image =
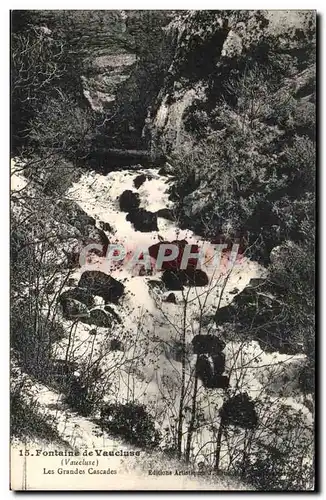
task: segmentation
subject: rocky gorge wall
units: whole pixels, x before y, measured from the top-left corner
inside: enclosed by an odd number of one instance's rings
[[[208,114],[221,102],[222,86],[226,79],[236,77],[236,69],[246,65],[246,59],[255,54],[259,64],[259,57],[264,58],[264,46],[273,39],[281,38],[282,52],[289,54],[299,48],[300,44],[295,38],[315,24],[315,18],[311,11],[191,11],[177,17],[165,28],[165,32],[174,50],[173,59],[166,76],[165,81],[147,119],[144,132],[150,136],[150,146],[168,154],[184,146],[189,150],[201,135],[208,135],[211,130],[207,130],[207,123],[196,120],[195,134],[187,126],[197,112],[197,106],[208,104]]]

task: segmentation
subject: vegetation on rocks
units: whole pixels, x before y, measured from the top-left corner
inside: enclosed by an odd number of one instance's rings
[[[98,422],[104,430],[134,445],[152,450],[157,448],[194,466],[201,462],[210,474],[234,474],[256,489],[300,490],[313,488],[313,436],[315,344],[314,320],[315,256],[315,17],[313,12],[231,11],[18,11],[12,12],[12,132],[13,178],[11,232],[11,345],[19,371],[12,371],[18,382],[12,385],[13,436],[32,435],[27,421],[37,417],[37,405],[29,409],[20,393],[32,394],[33,387],[24,387],[22,372],[64,395],[64,404],[78,414]],[[118,243],[125,223],[128,230],[123,236],[127,245],[147,241],[150,258],[155,261],[161,244],[173,240],[182,249],[189,240],[183,229],[212,243],[241,243],[246,265],[265,265],[265,274],[259,279],[237,281],[233,293],[231,271],[214,278],[192,264],[182,272],[178,258],[166,263],[158,279],[150,277],[152,269],[125,276],[117,263],[116,274],[81,268],[79,258],[85,246],[94,242],[102,248],[86,254],[86,262],[101,263],[110,243]],[[147,149],[150,159],[163,154],[167,161],[163,168],[116,172],[117,164],[106,154],[109,148]],[[60,439],[51,429],[52,422],[40,422],[41,434]],[[95,200],[96,208],[74,193],[76,187]],[[120,192],[109,191],[115,180],[110,174],[117,174]],[[159,193],[152,204],[151,185]],[[104,164],[106,177],[95,171]],[[200,246],[192,242],[192,252]]]

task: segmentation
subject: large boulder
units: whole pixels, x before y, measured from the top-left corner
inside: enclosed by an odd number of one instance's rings
[[[109,328],[110,327],[112,323],[110,315],[103,309],[99,308],[95,308],[90,311],[90,312],[89,316],[82,321],[85,322],[85,323],[99,327]]]
[[[65,319],[74,320],[79,320],[84,319],[89,317],[89,310],[86,305],[74,299],[71,299],[67,298],[62,304],[63,315]]]
[[[221,375],[224,373],[225,369],[225,355],[223,352],[219,352],[219,353],[212,356],[211,357],[213,362],[214,370],[214,375]]]
[[[134,192],[130,190],[126,190],[120,195],[119,202],[120,210],[123,211],[127,212],[131,212],[136,210],[139,208],[140,202],[139,194]]]
[[[123,294],[125,288],[123,284],[112,277],[100,271],[85,271],[81,277],[78,285],[79,287],[88,289],[91,294],[97,295],[103,298],[105,302],[111,302],[116,303]]]
[[[186,274],[188,278],[188,285],[197,287],[202,286],[206,286],[209,284],[209,280],[207,275],[203,270],[199,269],[195,269],[191,266],[188,266],[186,270]]]
[[[77,300],[78,301],[86,305],[86,306],[90,308],[94,306],[95,302],[93,296],[88,289],[77,287],[64,291],[60,296],[59,298],[59,302],[62,306],[69,299]]]
[[[95,253],[101,256],[105,256],[106,255],[109,243],[110,243],[108,238],[103,230],[93,226],[85,226],[83,234],[83,244],[85,245],[96,244],[101,246],[103,250],[91,250]]]
[[[115,230],[111,225],[111,224],[107,222],[99,221],[98,224],[101,230],[111,233],[114,233],[115,231]]]
[[[120,351],[124,352],[124,347],[122,343],[119,339],[115,338],[113,338],[110,343],[110,350],[113,351]]]
[[[122,321],[120,317],[113,308],[114,307],[108,306],[110,305],[106,305],[105,304],[104,309],[112,318],[114,322],[115,321],[120,324],[122,323]]]
[[[132,223],[136,231],[147,232],[158,231],[157,220],[157,216],[155,213],[148,211],[144,209],[140,209],[130,212],[125,219]]]
[[[148,280],[147,283],[148,286],[151,291],[153,291],[157,294],[162,294],[164,291],[164,284],[162,281],[158,280]]]
[[[172,292],[170,293],[166,296],[163,299],[164,302],[176,304],[176,298],[174,293]]]
[[[213,377],[213,368],[207,355],[201,354],[202,355],[198,355],[196,363],[196,375],[203,383],[204,387],[208,387],[211,385],[211,381]]]
[[[162,241],[157,243],[153,245],[148,248],[149,255],[154,259],[157,260],[158,255],[159,251],[161,245],[167,245],[165,244],[174,245],[178,248],[178,254],[176,258],[170,261],[163,261],[162,265],[162,269],[175,270],[180,270],[185,246],[189,243],[185,240],[173,240],[172,242],[166,241]],[[197,265],[197,259],[190,258],[187,264],[188,264],[186,272],[189,274],[189,278],[194,275],[194,270]],[[191,253],[198,253],[199,249],[198,245],[191,245]],[[171,250],[165,250],[165,255],[171,255]],[[200,281],[198,278],[198,282]]]
[[[168,269],[164,271],[162,276],[162,280],[165,286],[168,290],[172,290],[176,291],[179,290],[183,290],[184,286],[187,282],[187,277],[184,271],[180,270],[172,270]]]
[[[158,217],[160,217],[174,222],[175,218],[174,214],[172,210],[167,208],[163,208],[165,209],[160,209],[156,211],[157,218]]]
[[[133,183],[136,189],[140,189],[138,188],[146,181],[147,177],[145,174],[139,174],[133,181]]]
[[[64,212],[65,216],[65,220],[70,224],[76,228],[83,234],[86,226],[95,226],[96,222],[94,218],[88,215],[75,201],[71,200],[59,200],[56,205]]]
[[[229,385],[229,377],[221,374],[225,371],[225,357],[223,353],[221,353],[217,356],[209,356],[205,354],[199,354],[197,358],[196,365],[196,375],[203,383],[204,387],[212,389],[226,389]]]
[[[215,318],[216,323],[220,325],[231,323],[238,333],[246,336],[250,335],[252,339],[257,341],[264,352],[273,352],[277,351],[286,354],[295,354],[302,351],[301,343],[293,341],[293,329],[286,305],[286,299],[271,293],[271,285],[265,280],[251,280],[250,284],[243,291],[236,295],[231,304],[216,311]]]
[[[208,334],[209,335],[205,335],[200,334],[195,336],[192,340],[193,348],[195,354],[204,354],[219,355],[226,345],[224,341],[218,338],[217,336]]]

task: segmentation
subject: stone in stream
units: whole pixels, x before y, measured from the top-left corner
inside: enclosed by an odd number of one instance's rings
[[[161,245],[173,245],[177,247],[178,254],[176,258],[171,261],[163,261],[161,269],[179,270],[182,260],[184,249],[188,242],[185,240],[175,240],[171,242],[163,240],[155,244],[150,246],[148,249],[149,254],[153,259],[157,260],[158,255],[159,251]],[[190,258],[187,265],[196,267],[198,260]],[[195,252],[199,250],[197,245],[192,245],[191,252]],[[168,249],[164,249],[164,255],[170,255],[172,251]]]
[[[145,174],[139,174],[133,181],[133,183],[136,189],[140,189],[138,188],[146,181],[147,177]]]
[[[161,293],[164,292],[164,284],[162,281],[158,280],[148,280],[147,283],[148,287],[152,290],[153,290],[157,293]]]
[[[229,377],[221,375],[225,369],[225,357],[223,353],[221,353],[217,356],[209,356],[206,354],[199,354],[197,358],[196,365],[196,374],[199,379],[203,382],[204,387],[212,389],[226,389],[229,385]]]
[[[192,340],[193,348],[195,354],[202,354],[219,355],[223,351],[226,346],[225,342],[214,335],[209,335],[211,334],[205,335],[200,334],[195,336]]]
[[[89,316],[86,318],[82,319],[82,322],[99,327],[109,328],[110,327],[112,323],[110,315],[103,309],[99,308],[96,308],[91,310]]]
[[[99,221],[99,225],[102,230],[107,232],[114,233],[115,231],[113,227],[107,222]]]
[[[79,287],[88,289],[91,294],[99,296],[103,298],[105,302],[110,302],[117,303],[119,299],[123,294],[125,288],[123,284],[112,277],[100,271],[85,271],[82,275],[79,282]]]
[[[124,351],[124,348],[122,342],[118,339],[117,338],[113,338],[110,343],[110,347],[111,351]]]
[[[168,290],[183,290],[184,286],[187,282],[187,278],[184,271],[180,270],[169,270],[169,269],[164,271],[162,276],[162,280],[165,286]]]
[[[222,352],[219,353],[212,356],[211,355],[212,359],[214,368],[214,376],[223,374],[225,370],[225,354]]]
[[[140,208],[131,212],[126,216],[126,220],[132,223],[136,231],[147,232],[158,231],[157,221],[157,217],[155,213],[148,211],[144,209]]]
[[[100,256],[105,256],[107,252],[108,246],[110,242],[104,231],[96,227],[90,226],[86,226],[84,230],[83,237],[83,244],[85,245],[96,244],[101,246],[102,250],[91,249],[91,252],[93,252]]]
[[[65,291],[60,295],[59,299],[59,303],[63,306],[65,302],[69,299],[77,300],[78,301],[84,304],[89,308],[93,307],[95,303],[94,299],[92,295],[88,289],[79,287],[75,287]]]
[[[120,210],[126,212],[132,212],[138,209],[140,204],[140,201],[139,194],[134,192],[130,190],[126,190],[120,195],[119,202]]]
[[[74,299],[67,298],[62,304],[63,314],[64,317],[71,320],[84,319],[88,317],[89,315],[89,311],[86,305]]]
[[[174,293],[170,293],[164,298],[164,302],[176,304],[176,298]]]
[[[188,266],[185,272],[188,278],[188,285],[197,287],[202,286],[206,286],[209,284],[209,280],[207,275],[204,271],[199,269],[195,269],[191,266]]]
[[[70,224],[75,227],[83,234],[86,226],[95,226],[96,222],[94,218],[88,215],[74,200],[64,200],[58,200],[57,205],[64,213],[64,217],[66,221]]]
[[[174,221],[175,219],[175,217],[172,210],[167,208],[162,208],[164,209],[158,209],[156,213],[157,217],[159,217],[163,218],[167,220]]]
[[[105,305],[103,309],[113,317],[115,321],[121,324],[122,322],[121,318],[120,317],[113,308],[114,307],[108,306],[110,305]]]
[[[196,374],[198,378],[202,381],[205,387],[209,387],[211,383],[211,381],[213,377],[213,370],[210,362],[207,356],[203,354],[199,355],[198,355],[196,363]]]

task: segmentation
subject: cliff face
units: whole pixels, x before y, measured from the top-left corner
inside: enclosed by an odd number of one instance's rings
[[[209,135],[211,126],[207,121],[207,116],[201,115],[200,108],[210,117],[224,98],[226,82],[237,78],[244,68],[254,60],[264,66],[271,55],[268,47],[275,43],[284,60],[288,57],[299,57],[308,31],[315,25],[314,13],[306,11],[192,11],[181,15],[173,20],[166,29],[166,35],[171,41],[174,51],[173,59],[158,97],[148,116],[145,132],[150,138],[151,147],[169,154],[181,146],[189,150],[197,139]]]
[[[127,53],[102,55],[97,57],[92,61],[91,76],[88,77],[82,76],[83,90],[84,94],[94,112],[98,112],[109,111],[113,106],[116,100],[117,93],[126,80],[130,77],[136,58],[134,53]]]

